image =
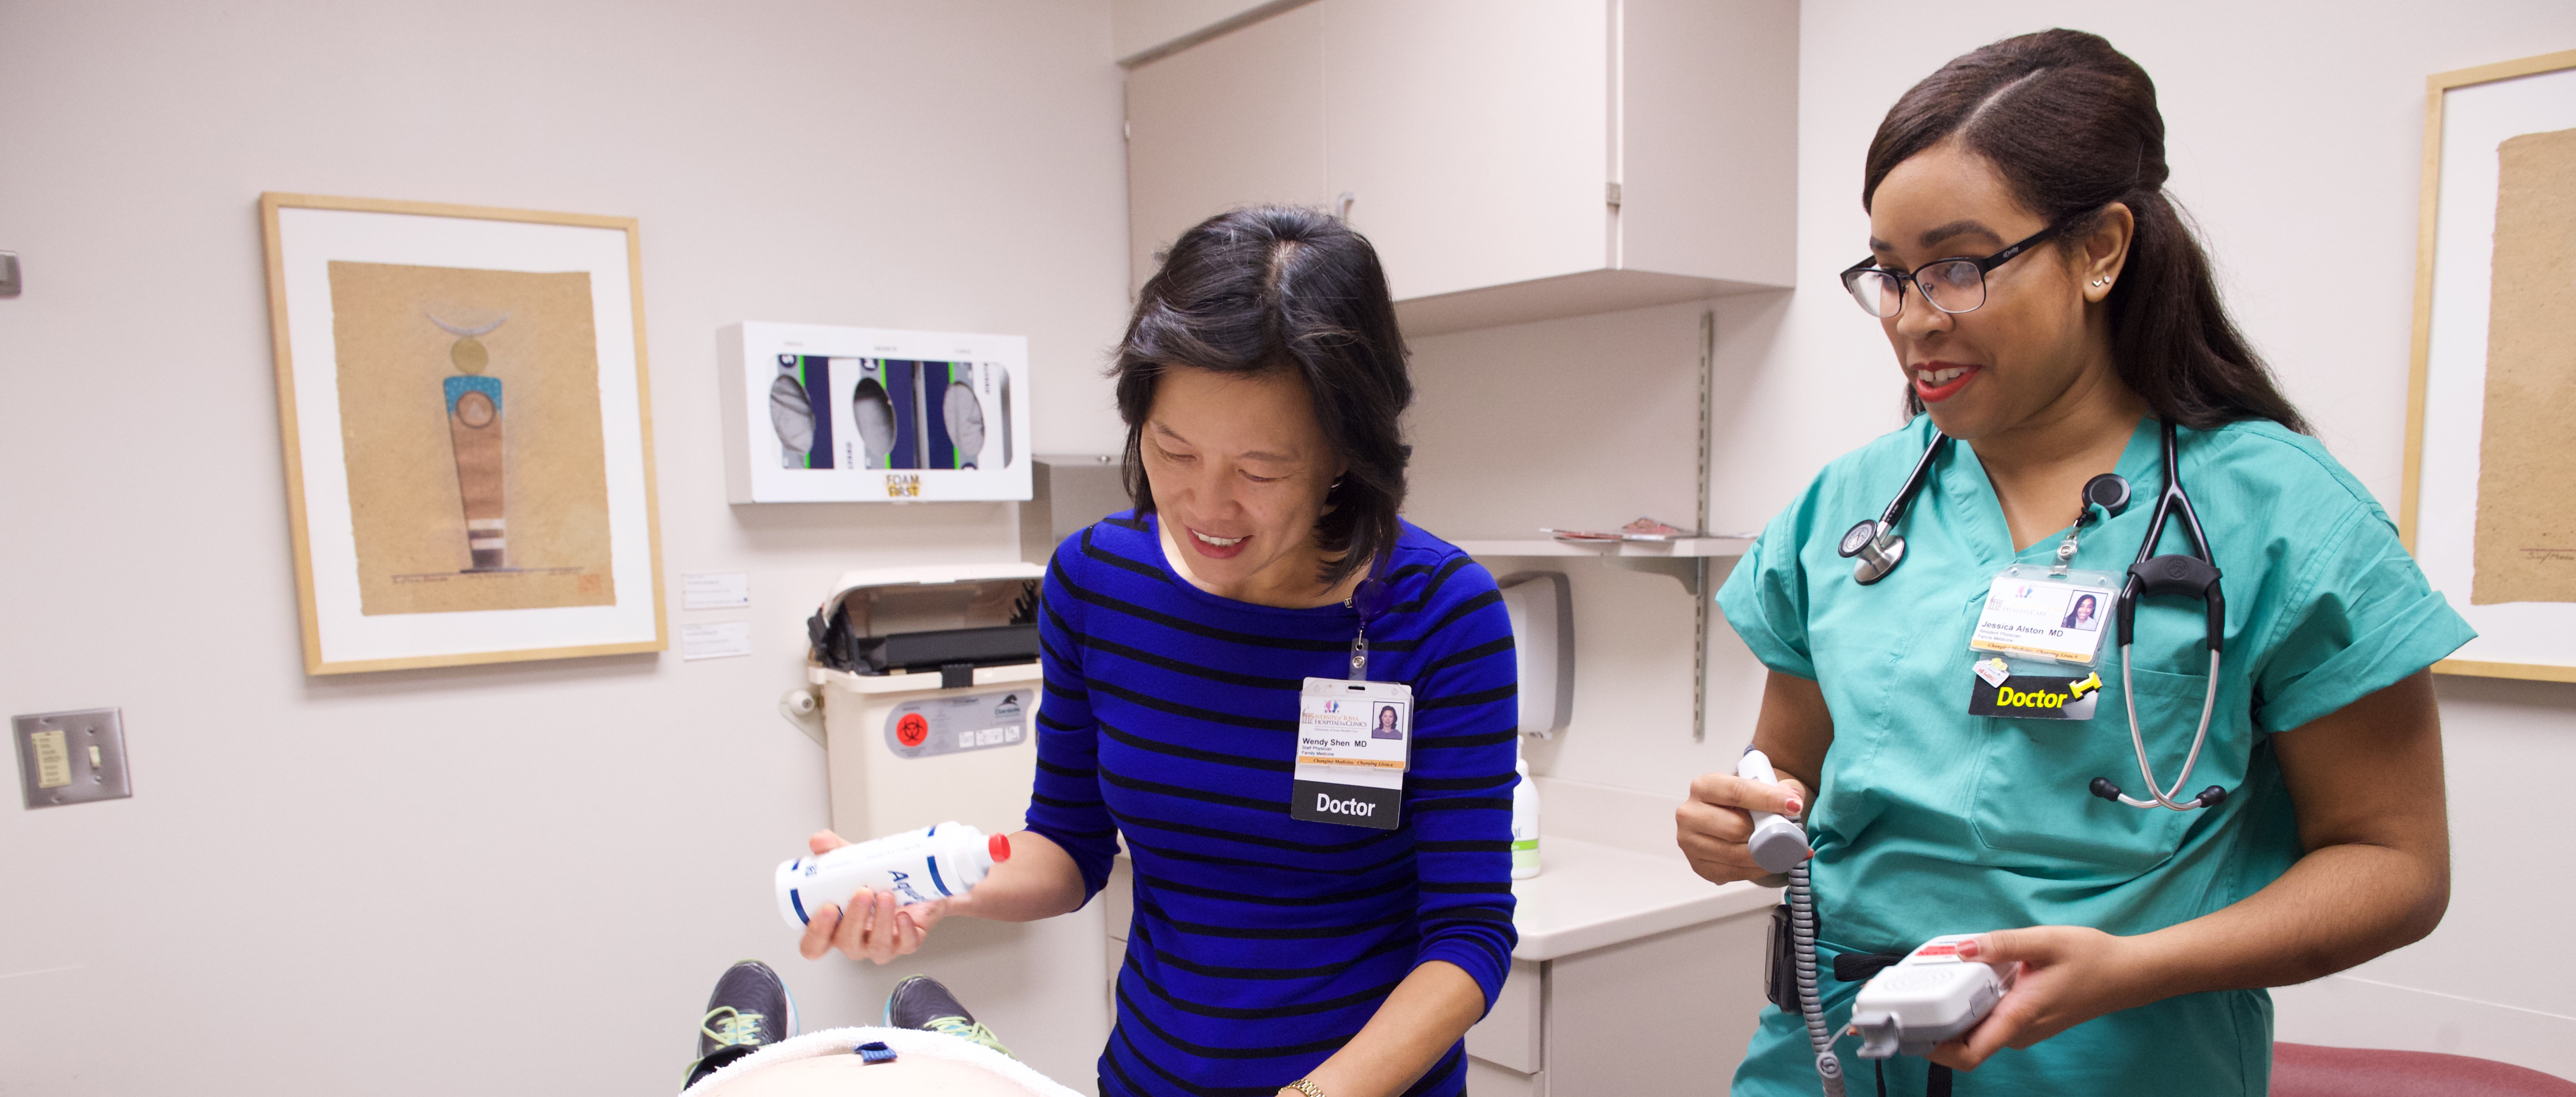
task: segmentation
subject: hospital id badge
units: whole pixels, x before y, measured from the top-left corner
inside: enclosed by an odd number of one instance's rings
[[[2043,566],[2014,564],[1993,578],[1969,644],[1970,650],[2026,660],[2092,668],[2100,661],[2102,636],[2118,594],[2120,578],[2111,573],[2094,571],[2057,571]]]
[[[1301,692],[1297,747],[1289,813],[1294,819],[1393,830],[1400,824],[1404,775],[1409,766],[1413,697],[1409,686],[1402,683],[1308,677]]]

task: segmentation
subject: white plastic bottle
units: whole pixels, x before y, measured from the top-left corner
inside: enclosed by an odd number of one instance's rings
[[[842,905],[861,887],[894,894],[906,905],[965,894],[989,873],[993,864],[1008,860],[1012,850],[1005,835],[985,836],[976,827],[948,822],[845,846],[823,854],[797,858],[779,865],[774,877],[781,915],[791,926],[803,928],[813,910],[823,904]]]
[[[1519,779],[1513,791],[1511,829],[1511,878],[1516,879],[1529,879],[1541,874],[1539,843],[1540,803],[1526,759],[1516,759],[1516,769]]]

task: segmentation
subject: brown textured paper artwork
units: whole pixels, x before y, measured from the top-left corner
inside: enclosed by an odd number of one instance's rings
[[[2576,602],[2576,129],[2514,136],[2499,146],[2500,167],[2471,603]]]
[[[332,261],[329,265],[341,424],[364,615],[614,605],[606,471],[590,276],[587,272],[541,273]]]

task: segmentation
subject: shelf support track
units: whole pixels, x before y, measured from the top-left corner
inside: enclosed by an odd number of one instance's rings
[[[1712,458],[1711,418],[1712,414],[1715,326],[1713,310],[1704,306],[1700,319],[1697,468],[1697,511],[1695,528],[1706,532],[1711,520]],[[1692,559],[1693,575],[1683,584],[1690,589],[1694,607],[1694,692],[1693,743],[1704,743],[1707,730],[1708,674],[1707,664],[1713,592],[1708,589],[1709,559],[1702,557]]]

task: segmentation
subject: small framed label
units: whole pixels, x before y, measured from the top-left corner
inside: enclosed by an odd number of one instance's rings
[[[748,573],[743,571],[685,573],[683,585],[684,609],[698,610],[748,607],[750,603]]]

